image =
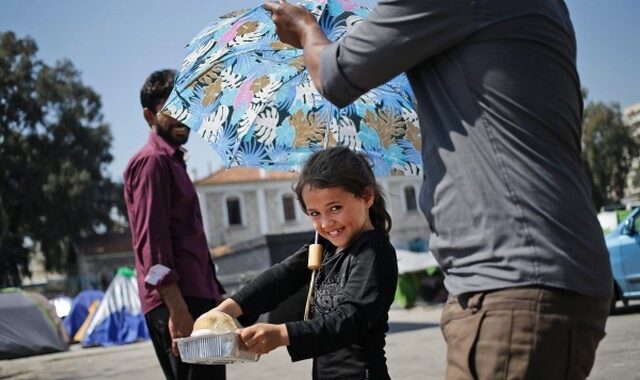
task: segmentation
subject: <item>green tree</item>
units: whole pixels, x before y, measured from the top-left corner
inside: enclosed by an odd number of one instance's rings
[[[639,147],[632,137],[630,129],[624,126],[620,107],[618,103],[606,104],[599,102],[589,102],[584,111],[582,130],[583,157],[587,164],[591,175],[593,196],[597,209],[607,204],[619,203],[623,199],[627,175],[631,167],[632,159],[638,155]]]
[[[122,210],[121,184],[113,183],[107,175],[106,166],[113,160],[109,152],[112,139],[109,126],[103,120],[99,95],[81,82],[79,73],[69,61],[60,61],[51,67],[36,58],[37,44],[30,38],[19,39],[11,32],[0,33],[0,184],[0,287],[20,285],[20,276],[30,275],[27,265],[30,253],[38,249],[45,255],[45,269],[74,274],[76,269],[73,243],[74,239],[117,228],[110,215],[116,210]]]

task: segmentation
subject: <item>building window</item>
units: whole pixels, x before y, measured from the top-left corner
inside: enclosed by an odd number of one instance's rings
[[[405,199],[405,203],[407,211],[413,211],[417,210],[417,202],[415,188],[412,186],[407,186],[404,190]]]
[[[235,197],[227,198],[226,203],[228,219],[228,225],[233,226],[242,225],[241,207],[239,198]]]
[[[284,222],[296,221],[295,201],[293,196],[289,194],[282,195],[282,202],[284,218]]]

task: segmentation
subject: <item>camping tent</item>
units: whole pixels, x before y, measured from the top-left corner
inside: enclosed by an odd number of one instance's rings
[[[104,292],[97,290],[84,290],[77,294],[72,302],[70,311],[63,321],[64,326],[69,337],[74,337],[78,330],[82,325],[89,314],[89,306],[95,301],[101,301],[104,296]]]
[[[71,306],[73,299],[65,295],[61,295],[56,297],[49,300],[48,302],[53,305],[57,316],[61,319],[63,319],[67,317],[70,311]]]
[[[107,346],[123,344],[149,339],[149,334],[147,329],[138,294],[138,289],[134,271],[126,266],[118,269],[117,273],[108,288],[86,331],[81,342],[84,347],[98,345]]]
[[[404,307],[410,307],[414,305],[418,298],[423,284],[426,285],[434,281],[425,279],[425,277],[439,276],[439,265],[430,251],[424,252],[414,252],[401,249],[396,250],[399,276],[394,301],[397,304]],[[429,294],[434,291],[425,288]]]
[[[438,264],[433,255],[430,251],[424,252],[414,252],[397,248],[396,252],[398,263],[398,268],[399,274],[409,273],[427,270],[436,269],[438,268]]]
[[[22,291],[18,289],[7,289],[0,292],[0,359],[11,359],[68,350],[65,337],[59,329],[61,323],[53,310],[51,314],[47,308],[51,307],[43,296],[44,302],[34,295]]]

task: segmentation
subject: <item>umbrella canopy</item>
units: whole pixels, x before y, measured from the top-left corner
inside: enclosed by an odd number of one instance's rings
[[[187,47],[188,54],[176,79],[174,88],[162,111],[182,122],[205,139],[220,156],[227,166],[246,166],[289,170],[298,169],[312,152],[328,145],[342,145],[367,154],[373,163],[375,175],[410,174],[417,175],[423,170],[419,153],[421,140],[414,98],[406,77],[402,75],[368,92],[350,106],[338,109],[322,97],[316,89],[304,64],[303,52],[279,41],[269,13],[261,6],[244,11],[238,11],[213,23],[200,32]],[[312,0],[300,4],[314,14],[328,38],[335,41],[365,18],[369,10],[348,0]]]

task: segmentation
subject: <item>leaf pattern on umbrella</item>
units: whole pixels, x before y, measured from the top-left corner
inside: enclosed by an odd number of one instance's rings
[[[423,168],[419,153],[421,139],[414,98],[406,77],[401,75],[363,95],[352,104],[340,110],[319,95],[305,67],[302,51],[279,41],[269,14],[261,7],[230,13],[203,29],[187,46],[187,54],[176,79],[174,88],[162,111],[183,122],[208,142],[227,166],[247,166],[289,170],[301,167],[308,155],[326,145],[343,145],[368,154],[377,175],[420,174]],[[357,26],[369,11],[349,0],[310,0],[300,3],[316,17],[327,37],[335,41]]]
[[[307,146],[310,141],[314,143],[319,143],[324,139],[325,128],[319,125],[316,121],[315,113],[306,114],[301,110],[297,110],[295,114],[291,115],[289,122],[296,131],[295,136],[296,134],[294,145],[296,148]]]

